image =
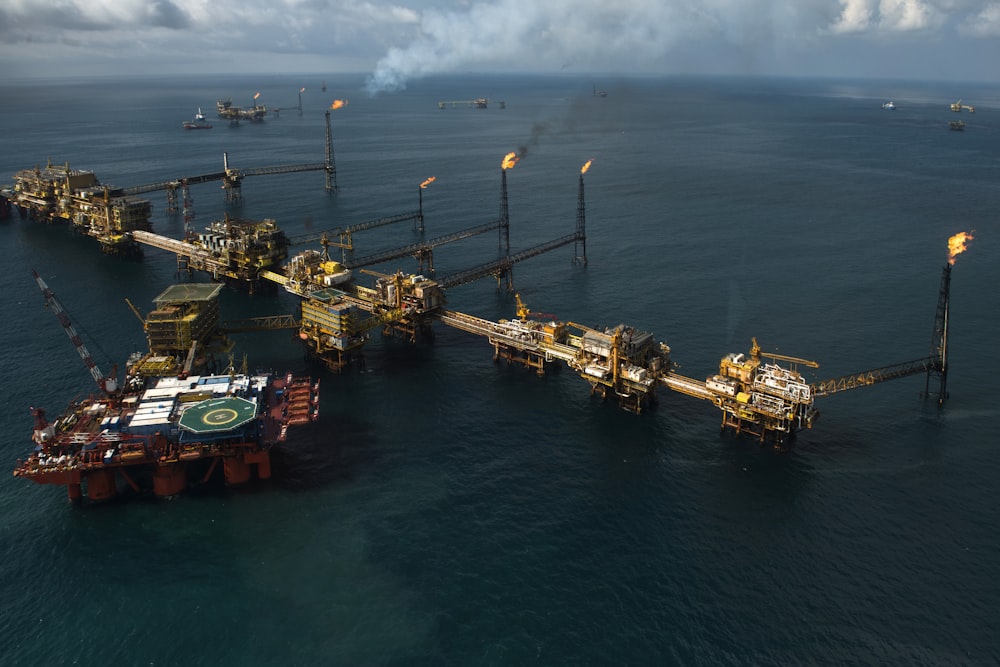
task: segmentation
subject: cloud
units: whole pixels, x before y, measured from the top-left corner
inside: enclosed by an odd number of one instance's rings
[[[986,39],[1000,37],[1000,3],[991,3],[974,16],[969,17],[960,25],[959,30],[962,34],[972,37],[982,38]]]
[[[721,40],[743,46],[773,37],[776,30],[784,33],[781,16],[807,17],[816,13],[802,10],[793,0],[705,0],[695,3],[676,0],[550,0],[531,2],[520,0],[500,0],[476,3],[459,11],[428,10],[422,13],[417,33],[406,46],[393,47],[379,60],[366,85],[371,93],[402,89],[411,78],[486,64],[501,66],[505,62],[558,68],[557,63],[572,62],[575,67],[604,69],[609,64],[620,63],[623,68],[662,66],[676,45],[704,40],[707,52],[711,41]],[[767,23],[768,30],[758,30]]]
[[[607,70],[617,64],[626,70],[667,70],[680,59],[701,59],[708,62],[728,54],[732,70],[757,59],[780,66],[779,60],[809,51],[820,39],[835,47],[839,38],[853,34],[873,34],[888,40],[940,30],[979,6],[974,0],[701,0],[697,2],[682,0],[551,0],[528,2],[524,0],[496,0],[471,4],[451,11],[432,9],[422,12],[414,33],[405,44],[392,46],[378,62],[366,83],[370,93],[403,89],[408,80],[422,76],[487,65],[500,69],[505,61],[530,66],[533,62],[557,70],[557,63],[571,63],[573,67]],[[979,15],[996,25],[993,11]]]
[[[195,62],[203,72],[370,72],[367,83],[370,92],[398,89],[423,76],[460,71],[627,73],[808,73],[809,65],[827,72],[837,70],[839,61],[852,62],[859,36],[884,47],[921,40],[941,44],[940,57],[959,57],[943,45],[963,40],[965,48],[989,55],[997,50],[992,41],[1000,34],[1000,0],[603,0],[46,0],[0,0],[0,68],[10,76],[57,74],[153,72],[168,73],[188,70]],[[924,71],[897,58],[898,67]]]
[[[839,0],[842,7],[841,14],[830,28],[830,32],[837,34],[871,32],[899,33],[926,30],[940,27],[945,19],[946,12],[928,0]],[[943,0],[946,7],[950,5],[947,0]]]

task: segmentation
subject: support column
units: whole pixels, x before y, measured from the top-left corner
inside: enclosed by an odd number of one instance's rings
[[[224,474],[226,483],[232,485],[245,483],[251,478],[251,471],[250,467],[244,460],[242,455],[236,455],[238,456],[224,457]]]
[[[257,470],[258,478],[262,480],[271,478],[271,471],[270,452],[267,450],[257,450],[259,451],[246,452],[243,456],[244,462],[248,465],[257,465]]]
[[[270,479],[271,475],[271,464],[269,452],[264,452],[263,456],[257,465],[257,470],[258,478],[262,480]]]
[[[180,494],[186,487],[186,469],[184,463],[169,463],[171,464],[158,465],[153,474],[153,480],[154,494],[158,497],[167,497]]]
[[[91,471],[86,475],[87,495],[88,499],[94,501],[106,500],[115,496],[117,492],[115,477],[115,471],[112,469],[100,469]]]

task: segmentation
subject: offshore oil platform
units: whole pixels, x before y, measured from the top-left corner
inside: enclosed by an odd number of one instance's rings
[[[319,383],[307,378],[236,370],[232,365],[223,373],[210,371],[216,354],[229,350],[218,324],[218,285],[175,285],[156,298],[157,308],[144,320],[150,352],[129,358],[123,383],[119,383],[114,371],[107,377],[100,371],[51,289],[37,273],[33,274],[48,305],[60,321],[99,388],[99,393],[74,403],[55,420],[49,421],[43,408],[32,408],[34,451],[14,468],[14,475],[39,483],[66,486],[70,500],[106,500],[118,495],[120,485],[137,493],[150,491],[159,498],[180,494],[192,479],[207,483],[221,465],[226,484],[240,484],[250,480],[255,469],[259,480],[271,477],[270,448],[286,439],[289,429],[318,419]]]
[[[9,214],[12,207],[22,215],[43,223],[69,222],[74,230],[97,239],[106,255],[134,256],[141,251],[131,238],[131,232],[150,229],[151,203],[128,193],[122,189],[100,183],[93,171],[72,169],[67,165],[53,165],[50,161],[45,168],[24,169],[16,173],[14,186],[0,194],[0,200],[4,200],[3,211]]]
[[[193,227],[195,217],[191,187],[202,183],[221,182],[227,205],[242,202],[242,183],[246,177],[315,171],[324,171],[326,192],[338,192],[329,110],[325,116],[325,158],[323,162],[243,168],[231,167],[227,153],[223,153],[223,170],[123,188],[101,183],[92,170],[70,169],[69,164],[57,165],[49,161],[46,166],[20,170],[15,174],[13,185],[0,189],[0,219],[17,212],[21,218],[28,218],[44,223],[69,223],[74,231],[95,238],[105,254],[123,257],[142,257],[144,244],[163,248],[173,242],[190,243],[193,257],[189,267],[237,280],[246,280],[255,273],[255,267],[269,266],[277,255],[271,245],[274,224],[232,224],[227,220],[214,222],[208,229],[209,235],[225,234],[227,239],[224,262],[213,262],[200,251],[213,243],[207,236],[195,234]],[[152,202],[139,196],[156,191],[166,192],[166,214],[178,215],[183,204],[185,239],[180,241],[152,233]],[[219,249],[208,248],[210,256]],[[170,250],[182,254],[173,245]]]
[[[183,489],[189,479],[186,466],[202,460],[211,461],[202,479],[208,479],[221,459],[227,482],[248,480],[252,464],[261,478],[269,475],[267,447],[283,439],[289,427],[317,418],[319,386],[306,379],[237,373],[230,361],[228,373],[212,374],[210,367],[231,350],[228,334],[265,329],[293,329],[311,357],[335,373],[363,362],[363,349],[373,331],[415,343],[431,336],[434,322],[485,338],[493,349],[493,359],[544,373],[554,364],[566,365],[590,385],[591,395],[616,402],[624,409],[640,414],[656,404],[661,387],[710,402],[722,412],[721,428],[783,447],[801,430],[812,428],[819,417],[816,398],[916,374],[926,374],[925,395],[935,395],[940,405],[946,399],[948,316],[952,265],[973,235],[963,232],[948,239],[949,256],[943,272],[929,355],[912,360],[810,384],[798,367],[818,368],[817,362],[763,351],[754,338],[748,352],[723,355],[717,372],[702,380],[678,375],[669,345],[624,323],[611,328],[594,328],[534,314],[515,293],[516,318],[493,321],[446,309],[446,290],[490,275],[499,288],[513,292],[513,264],[573,243],[575,261],[586,263],[584,176],[592,162],[581,167],[575,231],[521,252],[510,251],[507,171],[519,163],[517,153],[508,153],[501,162],[500,216],[495,220],[435,239],[356,258],[352,236],[366,229],[408,221],[423,232],[422,193],[418,210],[296,239],[320,242],[321,250],[305,250],[282,265],[289,241],[272,225],[258,226],[228,220],[196,241],[162,248],[178,254],[179,262],[239,282],[271,281],[300,297],[299,313],[219,323],[216,301],[221,285],[174,285],[155,300],[156,308],[145,317],[129,302],[146,330],[150,352],[130,358],[124,385],[101,375],[40,276],[35,278],[102,390],[102,395],[73,405],[68,413],[50,425],[42,410],[35,410],[35,452],[15,468],[15,476],[68,486],[70,498],[79,498],[86,486],[88,499],[98,500],[113,495],[118,473],[136,491],[143,487],[133,470],[151,473],[154,494],[173,495]],[[433,252],[437,246],[497,230],[500,258],[441,278],[434,277]],[[383,273],[364,268],[409,255],[420,263],[420,273]],[[253,243],[258,253],[228,242],[249,230],[264,235]],[[143,229],[130,232],[137,242],[157,245]],[[373,278],[371,287],[358,284],[359,274]],[[331,245],[342,250],[339,262],[330,256]],[[241,271],[224,274],[234,258]],[[419,193],[433,181],[433,177],[420,184]]]
[[[242,120],[253,122],[261,122],[266,119],[267,109],[266,105],[257,103],[261,93],[257,92],[254,96],[251,106],[247,108],[243,108],[233,105],[231,98],[219,99],[216,104],[217,113],[220,118],[231,121],[230,123],[237,124]]]

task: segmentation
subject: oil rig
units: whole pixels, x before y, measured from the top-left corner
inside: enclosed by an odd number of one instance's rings
[[[92,171],[69,168],[68,164],[54,165],[50,162],[43,168],[24,169],[16,173],[14,186],[0,194],[0,199],[6,200],[5,208],[14,208],[23,216],[47,224],[62,222],[70,223],[74,230],[97,239],[103,252],[107,254],[127,257],[141,255],[141,250],[131,237],[131,232],[150,229],[151,203],[128,193],[123,189],[101,183]]]
[[[295,257],[283,271],[263,274],[301,297],[301,316],[282,319],[280,325],[296,329],[309,354],[336,373],[362,360],[362,351],[371,331],[381,328],[383,334],[416,343],[429,335],[434,321],[485,338],[493,348],[493,359],[530,368],[542,375],[553,363],[568,366],[590,385],[592,395],[617,401],[622,408],[638,414],[655,405],[660,387],[713,403],[722,413],[721,428],[783,446],[800,430],[812,428],[819,417],[816,398],[921,373],[926,375],[925,395],[936,395],[940,404],[946,397],[948,309],[951,271],[955,258],[972,234],[961,233],[949,239],[949,260],[943,272],[930,354],[917,359],[816,382],[806,380],[799,367],[819,368],[816,361],[763,351],[754,338],[748,353],[730,353],[721,358],[718,372],[701,380],[677,374],[669,345],[627,324],[601,329],[576,323],[537,318],[515,293],[517,319],[493,321],[446,309],[446,290],[492,274],[499,287],[514,291],[510,271],[513,263],[570,243],[577,245],[576,259],[586,263],[585,209],[583,179],[590,162],[581,169],[576,232],[520,253],[510,254],[506,172],[517,160],[511,153],[503,161],[500,218],[478,229],[500,229],[500,247],[505,253],[500,259],[438,279],[421,273],[384,274],[362,268],[360,272],[374,277],[373,287],[358,286],[350,261],[336,262],[329,257],[326,239],[322,252],[308,251]],[[392,257],[409,253],[423,261],[424,254],[409,245]]]
[[[208,481],[221,460],[226,482],[238,483],[270,474],[269,447],[284,440],[290,428],[318,418],[318,382],[285,374],[237,372],[230,358],[227,372],[217,373],[219,361],[231,351],[230,334],[261,329],[294,329],[308,355],[336,373],[363,361],[362,350],[373,330],[414,343],[430,336],[435,322],[487,339],[495,360],[545,373],[554,365],[566,365],[589,385],[591,394],[637,414],[655,406],[661,388],[713,403],[722,412],[721,428],[783,447],[801,430],[812,428],[819,417],[816,398],[916,374],[926,374],[925,393],[943,404],[946,392],[951,268],[973,234],[963,232],[948,239],[949,257],[942,274],[930,353],[914,360],[811,383],[804,378],[798,367],[818,368],[815,361],[763,351],[754,338],[748,352],[723,355],[717,372],[702,379],[678,375],[670,345],[628,324],[598,328],[533,313],[515,292],[515,318],[493,321],[447,309],[447,290],[487,276],[495,277],[498,288],[513,292],[513,264],[573,243],[574,260],[586,264],[586,216],[583,178],[592,161],[580,169],[576,229],[570,234],[512,254],[506,172],[519,162],[516,153],[507,153],[501,164],[500,215],[494,220],[435,239],[355,258],[353,235],[366,229],[408,221],[423,232],[422,193],[419,210],[319,233],[321,250],[305,250],[283,265],[290,242],[274,224],[225,219],[202,234],[169,245],[142,228],[129,231],[132,240],[176,252],[182,265],[240,282],[271,281],[300,297],[300,313],[220,323],[217,301],[221,285],[174,285],[154,300],[156,308],[145,317],[129,302],[147,334],[149,352],[130,357],[123,384],[99,371],[51,290],[36,273],[35,279],[97,383],[101,394],[73,403],[65,414],[50,424],[42,409],[34,409],[34,452],[15,467],[14,475],[40,483],[66,485],[70,498],[108,499],[117,493],[120,481],[137,492],[151,488],[157,497],[179,494],[191,479]],[[433,248],[497,229],[500,258],[439,278],[433,274]],[[66,169],[52,168],[51,194],[37,200],[52,205],[55,194],[92,181]],[[381,273],[366,267],[409,255],[420,263],[420,273]],[[358,274],[372,277],[372,286],[358,285]],[[330,246],[342,249],[340,262],[330,257]],[[19,197],[15,199],[41,211],[43,206]],[[421,182],[420,193],[434,178]]]
[[[104,501],[117,496],[121,487],[137,493],[152,492],[157,498],[179,495],[191,481],[207,483],[221,464],[226,484],[241,484],[253,478],[266,479],[271,476],[270,447],[285,440],[290,429],[318,419],[319,383],[307,378],[234,369],[231,363],[227,372],[215,375],[206,369],[219,335],[217,297],[220,285],[174,286],[157,299],[157,309],[144,321],[151,352],[130,359],[123,384],[113,374],[105,376],[93,360],[52,291],[36,272],[34,276],[48,305],[57,316],[98,386],[99,393],[75,402],[58,418],[50,422],[42,408],[32,408],[34,449],[27,459],[18,461],[13,474],[37,483],[66,486],[70,500]],[[176,353],[188,350],[182,368],[178,366]]]
[[[463,107],[478,109],[487,109],[489,102],[488,98],[477,98],[470,100],[438,101],[438,105],[440,109]],[[501,108],[503,108],[503,103],[501,103]]]
[[[240,120],[244,120],[252,122],[261,122],[265,120],[267,112],[267,106],[257,103],[261,93],[255,93],[251,106],[247,108],[243,108],[233,105],[231,98],[219,99],[216,104],[218,116],[223,119],[228,120],[233,124],[238,124]]]
[[[244,168],[230,166],[228,153],[223,152],[223,170],[123,188],[101,183],[92,170],[70,169],[69,164],[57,165],[48,160],[46,166],[20,170],[14,175],[14,184],[0,189],[0,218],[8,217],[15,211],[22,217],[45,223],[69,223],[75,231],[96,239],[105,254],[134,258],[143,256],[142,245],[164,244],[171,239],[153,234],[151,221],[152,203],[139,195],[160,191],[166,192],[168,216],[181,213],[178,197],[180,192],[187,236],[193,231],[194,211],[190,187],[200,184],[221,181],[227,204],[242,202],[242,183],[246,177],[314,171],[325,172],[325,191],[332,193],[338,192],[329,110],[325,115],[326,134],[324,162]],[[248,274],[258,259],[251,256],[237,267],[229,266],[227,272]],[[192,267],[211,272],[218,269],[198,257]],[[257,238],[247,238],[247,247],[256,247]]]

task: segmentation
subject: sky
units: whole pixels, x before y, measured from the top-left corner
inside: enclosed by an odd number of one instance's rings
[[[239,0],[0,0],[0,70],[9,78],[182,73],[363,73],[371,95],[400,91],[425,76],[461,72],[554,72],[616,75],[699,74],[975,81],[1000,82],[1000,0]]]

